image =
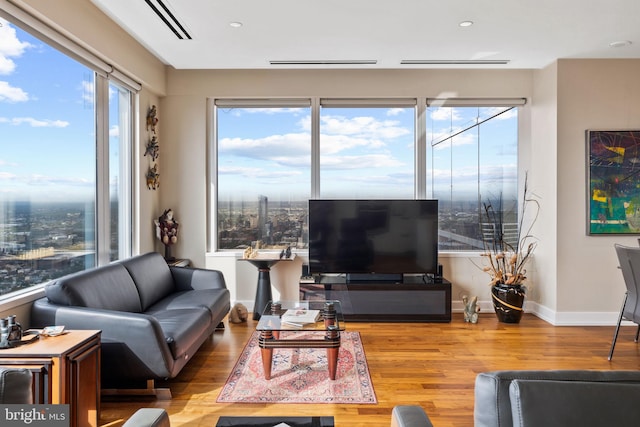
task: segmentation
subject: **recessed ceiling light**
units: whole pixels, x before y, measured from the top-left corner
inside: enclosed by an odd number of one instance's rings
[[[631,45],[631,41],[625,40],[621,40],[623,41],[615,41],[610,43],[609,46],[614,48],[623,47],[630,45]]]
[[[230,22],[229,25],[234,28],[238,28],[243,26],[242,22],[241,22],[233,21],[235,22]]]
[[[463,21],[459,23],[459,26],[462,27],[469,27],[473,25],[473,21],[470,21],[466,20],[468,21]]]

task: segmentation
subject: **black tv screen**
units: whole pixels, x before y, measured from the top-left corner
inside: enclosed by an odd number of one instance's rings
[[[438,200],[317,200],[309,200],[309,269],[311,274],[347,273],[370,274],[437,274],[438,266]]]

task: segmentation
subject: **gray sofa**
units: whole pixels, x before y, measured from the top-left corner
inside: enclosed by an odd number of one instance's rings
[[[530,427],[580,426],[584,427],[627,426],[640,425],[640,371],[550,370],[552,371],[497,371],[478,374],[475,384],[474,421],[475,427]],[[392,420],[398,427],[432,427],[431,422],[420,406],[412,405],[394,408]]]
[[[221,271],[168,266],[161,254],[151,252],[104,266],[76,273],[54,280],[45,286],[45,297],[34,302],[31,313],[31,327],[38,328],[50,325],[63,325],[69,329],[101,329],[101,372],[103,388],[125,388],[141,380],[169,379],[176,376],[199,348],[221,324],[230,309],[230,295]]]

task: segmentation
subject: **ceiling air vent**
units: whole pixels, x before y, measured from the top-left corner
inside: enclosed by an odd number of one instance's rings
[[[188,32],[162,0],[145,0],[148,5],[164,23],[176,36],[180,40],[187,39],[191,40],[192,38]]]
[[[377,64],[377,60],[271,60],[268,62],[272,65],[373,65]]]
[[[508,64],[511,60],[402,60],[401,63],[403,65],[504,65]]]

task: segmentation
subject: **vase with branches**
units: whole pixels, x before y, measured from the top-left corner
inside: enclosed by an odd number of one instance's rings
[[[499,320],[508,323],[516,323],[520,321],[526,289],[527,267],[537,246],[537,238],[533,235],[532,231],[540,210],[540,204],[537,198],[530,193],[528,186],[528,175],[525,175],[524,185],[516,229],[509,231],[504,219],[504,212],[501,197],[493,201],[489,200],[483,203],[481,217],[484,249],[481,255],[483,259],[482,270],[489,275],[493,303]]]

